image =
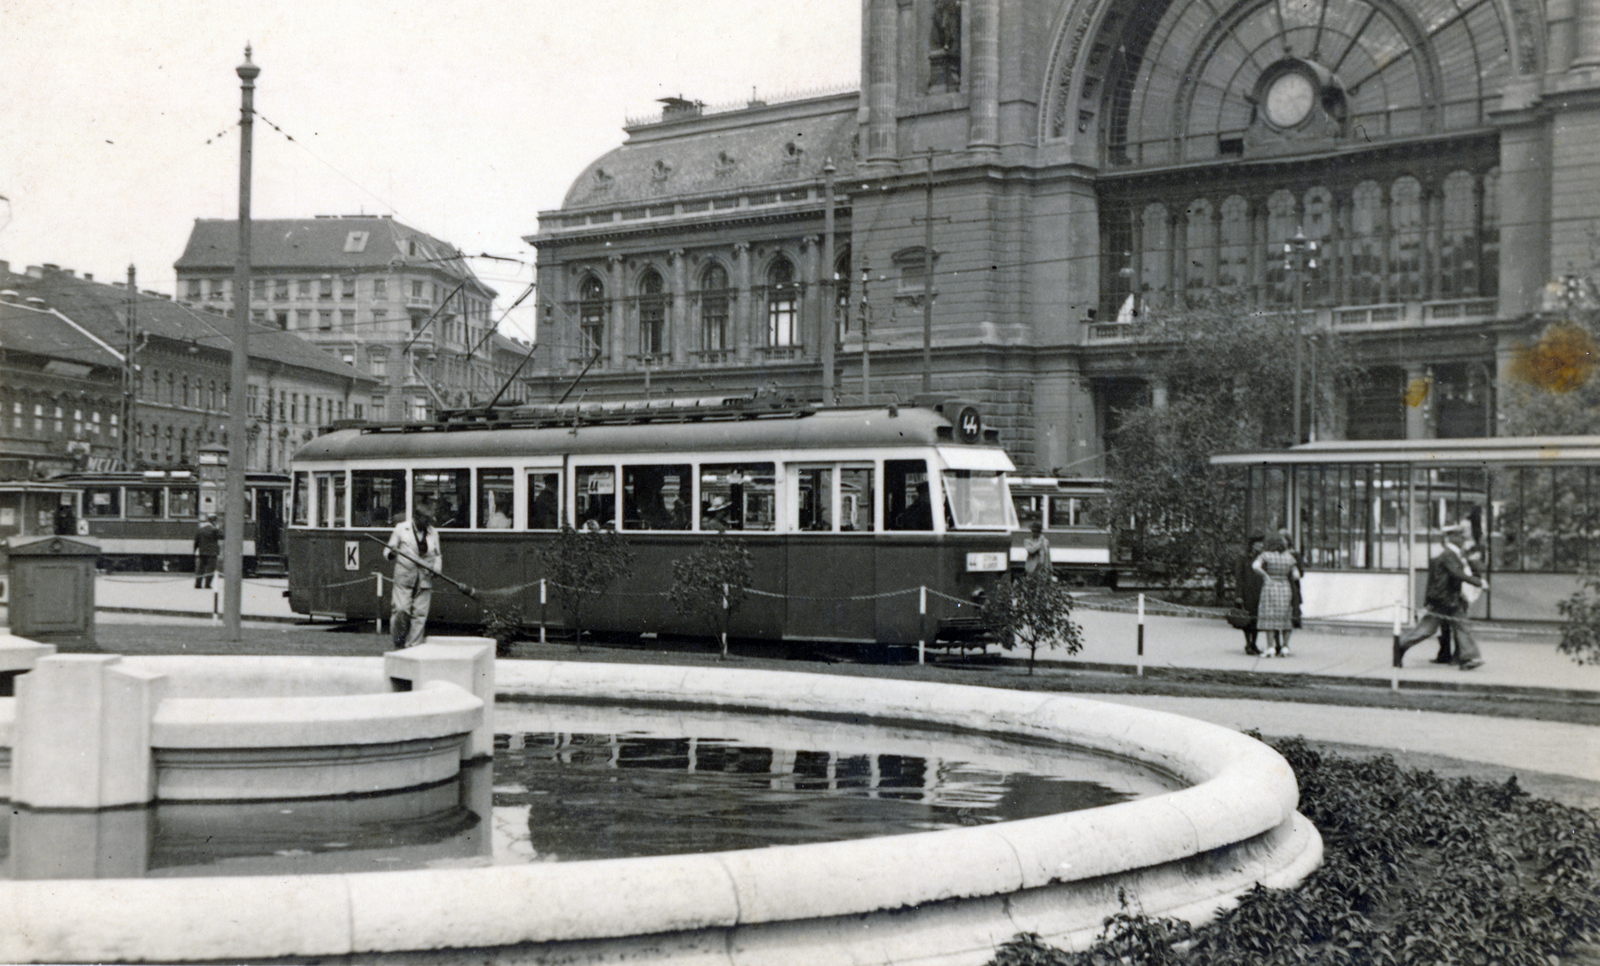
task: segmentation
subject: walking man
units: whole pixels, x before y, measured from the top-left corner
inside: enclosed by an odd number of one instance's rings
[[[211,589],[218,558],[221,536],[215,515],[208,515],[198,528],[194,540],[194,551],[196,558],[194,588],[199,589]]]
[[[437,531],[432,525],[437,502],[431,495],[418,497],[412,517],[394,527],[385,552],[385,558],[394,560],[391,629],[395,649],[416,645],[423,641],[431,602],[432,576],[443,567]]]
[[[1443,535],[1444,549],[1429,563],[1423,615],[1417,624],[1405,631],[1393,648],[1393,667],[1401,667],[1405,653],[1409,648],[1439,632],[1442,626],[1449,626],[1458,664],[1461,670],[1472,670],[1483,665],[1483,660],[1467,625],[1466,617],[1468,605],[1461,589],[1464,582],[1481,588],[1485,586],[1483,579],[1474,573],[1466,563],[1466,553],[1472,546],[1472,539],[1459,526],[1445,530]]]

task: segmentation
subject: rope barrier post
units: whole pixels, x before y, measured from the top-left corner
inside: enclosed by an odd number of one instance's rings
[[[1136,676],[1143,677],[1143,665],[1145,630],[1145,596],[1142,592],[1138,594],[1137,644]]]
[[[382,572],[374,572],[376,593],[379,603],[374,621],[375,625],[375,634],[382,636],[384,631],[381,603],[383,596],[383,582],[384,580]]]
[[[220,622],[221,616],[219,608],[218,591],[213,588],[213,601],[212,620],[214,624]]]
[[[1398,652],[1401,634],[1403,602],[1397,598],[1394,607],[1392,648],[1391,655]],[[1395,662],[1391,661],[1391,690],[1398,690],[1398,668],[1393,666]]]
[[[927,590],[926,585],[921,585],[919,589],[919,629],[918,652],[918,664],[922,666],[925,662],[926,638]]]
[[[539,641],[541,645],[546,644],[546,617],[547,589],[546,578],[540,578],[539,583],[540,610],[539,627]]]

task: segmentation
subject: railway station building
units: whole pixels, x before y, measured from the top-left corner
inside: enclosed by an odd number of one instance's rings
[[[1346,339],[1367,374],[1360,390],[1341,391],[1309,430],[1322,440],[1495,436],[1511,357],[1553,318],[1546,288],[1560,276],[1588,276],[1600,254],[1600,30],[1600,0],[1238,0],[863,0],[860,89],[718,107],[671,97],[660,115],[628,120],[624,141],[578,174],[561,207],[537,215],[540,350],[528,372],[530,399],[776,391],[804,398],[910,402],[924,389],[978,401],[1021,469],[1096,476],[1118,409],[1163,394],[1148,376],[1139,319],[1146,310],[1216,291],[1291,325],[1298,283],[1303,331]],[[1283,247],[1298,235],[1319,245],[1316,268],[1288,272]]]

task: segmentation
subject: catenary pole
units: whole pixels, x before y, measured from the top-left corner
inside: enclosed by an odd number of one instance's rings
[[[821,356],[824,406],[835,402],[835,352],[838,275],[835,264],[835,207],[834,178],[836,169],[830,157],[824,163],[825,219],[824,228],[823,305],[819,349]]]
[[[243,564],[243,540],[247,462],[246,402],[248,378],[248,331],[250,320],[251,251],[251,180],[254,82],[261,69],[251,62],[251,49],[247,44],[244,63],[235,68],[241,84],[238,247],[234,276],[234,331],[228,397],[228,463],[226,481],[224,543],[224,619],[226,640],[240,642]]]

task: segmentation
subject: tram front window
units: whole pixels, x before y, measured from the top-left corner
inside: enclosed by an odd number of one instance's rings
[[[405,472],[401,470],[353,470],[351,474],[352,504],[352,525],[358,527],[390,527],[406,515],[405,487]]]
[[[1008,508],[1007,490],[1004,475],[997,471],[947,470],[942,475],[950,517],[957,529],[1008,529],[1015,525]]]
[[[624,530],[689,530],[690,517],[692,469],[688,464],[675,465],[636,465],[623,467]]]
[[[413,471],[413,482],[414,499],[419,502],[429,494],[437,500],[437,518],[434,524],[439,528],[466,528],[470,525],[469,512],[471,489],[471,471],[467,469],[431,469]]]
[[[613,466],[599,467],[577,467],[576,472],[576,526],[583,527],[614,529],[616,525],[616,475]]]
[[[509,468],[478,469],[477,511],[478,515],[477,527],[487,529],[510,529],[513,524],[513,470]]]
[[[700,467],[700,529],[708,531],[723,530],[772,530],[775,526],[775,463],[756,463],[752,464],[705,464]]]
[[[345,524],[345,506],[346,484],[344,471],[315,473],[317,500],[317,526],[323,528],[343,528]]]

